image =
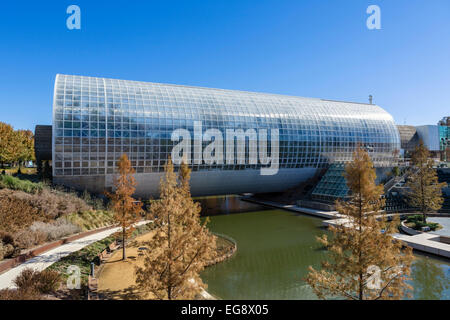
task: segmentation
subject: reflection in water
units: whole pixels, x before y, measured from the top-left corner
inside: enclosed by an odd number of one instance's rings
[[[202,208],[201,215],[204,216],[208,216],[228,214],[266,210],[267,208],[256,204],[244,201],[241,201],[239,196],[233,195],[227,195],[223,196],[214,196],[202,198],[194,198],[195,201],[200,203]]]
[[[208,285],[208,290],[213,294],[225,299],[314,299],[315,297],[312,291],[302,279],[307,273],[307,267],[311,265],[318,267],[326,255],[326,251],[322,250],[321,245],[315,241],[315,237],[325,232],[321,227],[321,219],[298,215],[290,212],[278,210],[268,210],[255,212],[211,217],[209,227],[213,231],[229,235],[237,241],[238,251],[231,259],[208,268],[202,274],[202,278]]]
[[[412,270],[411,277],[415,280],[413,281],[414,291],[414,298],[423,300],[428,299],[434,300],[439,299],[450,299],[450,267],[448,263],[422,255],[417,255]]]
[[[221,211],[213,209],[215,204],[220,209],[227,208],[234,212],[245,209],[246,202],[239,201],[237,197],[225,198],[209,198],[205,201],[209,204],[203,214],[214,214],[210,219],[209,228],[215,232],[229,235],[237,241],[238,251],[231,259],[208,268],[201,274],[202,278],[208,285],[208,291],[217,296],[224,299],[316,299],[315,295],[302,279],[308,272],[307,267],[311,265],[316,268],[320,268],[320,262],[326,259],[327,253],[314,238],[328,232],[322,228],[322,220],[312,217],[281,210],[268,210],[229,215],[218,215]],[[450,293],[448,287],[450,280],[450,262],[416,254],[417,259],[414,264],[412,274],[415,299],[450,299]],[[252,209],[259,208],[254,204]],[[224,204],[220,201],[229,203]]]

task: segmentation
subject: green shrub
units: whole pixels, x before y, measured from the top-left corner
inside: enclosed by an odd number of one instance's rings
[[[407,217],[407,222],[410,223],[408,222],[413,222],[422,221],[423,219],[422,215],[411,215]]]
[[[36,193],[42,191],[42,190],[44,186],[42,183],[34,183],[30,181],[26,180],[21,180],[20,178],[7,175],[0,175],[0,189],[6,188],[14,190],[19,190],[28,193]]]
[[[424,224],[422,215],[411,215],[413,216],[408,216],[406,222],[412,225],[411,227],[416,230],[421,230],[423,226],[424,227],[428,227],[431,229],[430,230],[434,231],[441,226],[437,223],[428,222]]]
[[[392,174],[395,176],[399,176],[401,175],[401,171],[399,167],[397,166],[395,166],[392,170]]]
[[[428,223],[428,228],[429,226],[431,230],[434,231],[439,227],[439,224],[437,223]]]

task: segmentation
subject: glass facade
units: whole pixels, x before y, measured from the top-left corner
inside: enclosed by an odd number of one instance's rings
[[[194,121],[201,121],[203,129],[217,128],[223,132],[227,129],[279,129],[279,169],[320,168],[336,161],[349,161],[355,146],[359,143],[367,148],[375,164],[379,166],[390,165],[394,150],[400,150],[400,141],[398,131],[391,116],[381,108],[375,105],[352,103],[260,93],[205,88],[58,74],[55,81],[53,115],[53,176],[87,176],[115,174],[116,162],[122,153],[127,153],[137,173],[161,173],[175,143],[170,138],[175,129],[181,128],[193,131]],[[235,164],[191,164],[192,171],[233,170],[255,170],[260,168],[260,164],[238,164],[239,157],[243,156],[248,160],[248,147],[245,155],[236,155]],[[203,141],[203,147],[210,143]]]
[[[439,135],[440,149],[442,153],[443,157],[443,160],[448,161],[448,155],[450,148],[450,117],[445,117],[438,123]]]
[[[312,192],[312,197],[315,199],[332,201],[343,198],[347,197],[349,190],[346,180],[344,176],[345,170],[345,163],[333,163],[328,169],[325,174],[321,179]]]

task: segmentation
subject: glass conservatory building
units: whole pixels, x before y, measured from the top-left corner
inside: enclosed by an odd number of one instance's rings
[[[282,191],[300,184],[331,163],[351,160],[353,150],[359,143],[368,150],[376,166],[390,166],[395,150],[400,150],[400,140],[398,131],[391,116],[379,106],[367,104],[344,102],[270,94],[121,80],[57,74],[54,88],[52,155],[54,182],[75,188],[99,192],[112,189],[118,159],[124,152],[128,155],[136,172],[137,187],[136,195],[140,197],[157,196],[164,165],[181,138],[174,140],[174,132],[183,132],[191,137],[192,143],[185,144],[184,153],[192,170],[191,189],[193,195],[269,192]],[[212,142],[219,142],[218,132],[224,134],[230,130],[243,133],[244,147],[225,147],[225,143],[219,144],[213,154],[213,161],[202,160],[202,155]],[[267,154],[272,154],[272,162],[276,160],[277,170],[271,174],[262,174],[261,170],[271,164],[251,160],[253,155],[261,155],[261,144],[251,144],[256,139],[261,139],[261,132],[267,132]]]

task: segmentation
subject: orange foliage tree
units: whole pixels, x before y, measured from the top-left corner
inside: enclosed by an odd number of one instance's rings
[[[14,131],[11,125],[1,122],[0,123],[0,163],[3,168],[4,163],[9,163],[13,161],[13,141]]]
[[[346,171],[344,175],[351,193],[349,202],[337,202],[337,211],[345,216],[347,223],[330,228],[334,237],[330,239],[325,235],[318,239],[329,251],[329,260],[322,262],[322,270],[316,270],[309,266],[310,272],[306,279],[305,279],[319,298],[324,299],[334,296],[354,300],[400,299],[409,294],[412,288],[408,283],[413,256],[411,247],[402,248],[403,243],[392,238],[392,234],[396,232],[396,227],[398,220],[389,223],[381,212],[384,202],[382,198],[383,186],[375,184],[376,174],[368,153],[359,147],[353,154],[353,161],[347,164]]]
[[[122,229],[123,260],[126,260],[126,240],[130,233],[134,230],[133,227],[134,223],[138,221],[140,217],[140,213],[142,209],[142,205],[140,201],[136,201],[132,196],[135,191],[136,181],[134,177],[135,170],[131,167],[131,163],[126,154],[123,154],[120,158],[117,166],[119,174],[114,181],[115,191],[112,193],[106,193],[111,200],[111,207],[114,213],[114,219]]]
[[[174,170],[170,157],[165,167],[165,177],[161,181],[160,199],[153,202],[150,209],[155,228],[155,234],[148,244],[149,250],[146,254],[143,267],[136,268],[136,282],[139,288],[152,293],[158,299],[194,299],[206,285],[202,281],[199,274],[216,253],[216,237],[210,233],[205,224],[200,222],[200,205],[192,200],[189,187],[190,170],[186,164],[181,165],[178,178]]]
[[[448,185],[445,182],[439,183],[436,169],[432,167],[434,163],[430,156],[429,151],[422,141],[417,145],[412,155],[411,161],[414,169],[409,176],[406,186],[410,189],[407,194],[408,201],[411,206],[420,208],[422,215],[423,224],[428,222],[426,220],[428,212],[436,211],[440,209],[444,201],[442,193],[442,189]]]

